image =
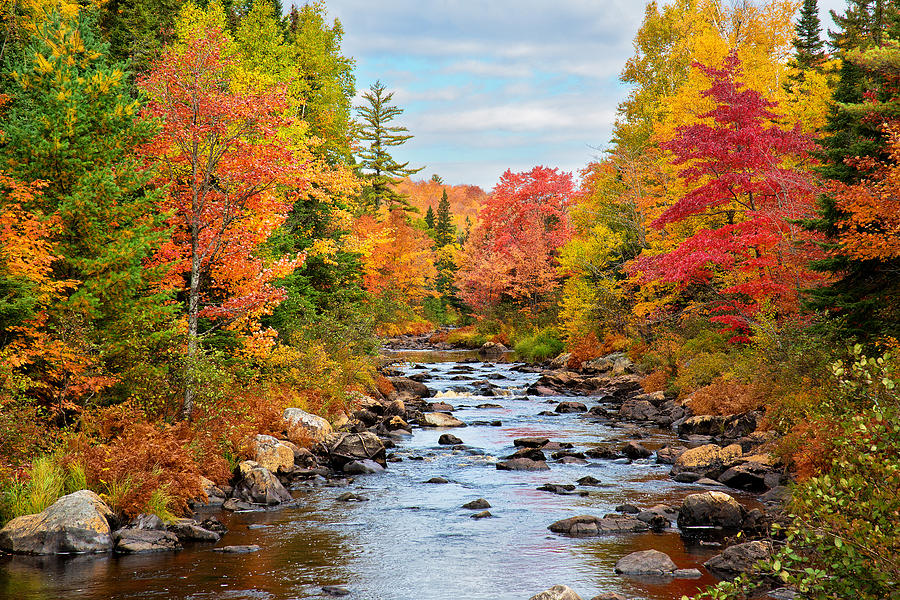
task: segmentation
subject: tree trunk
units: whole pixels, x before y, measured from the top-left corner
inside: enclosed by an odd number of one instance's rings
[[[194,406],[194,401],[196,393],[196,380],[194,372],[199,352],[199,290],[201,263],[199,252],[199,224],[195,213],[191,226],[191,267],[190,284],[188,300],[188,330],[187,365],[185,383],[184,399],[181,417],[185,420],[190,420]]]

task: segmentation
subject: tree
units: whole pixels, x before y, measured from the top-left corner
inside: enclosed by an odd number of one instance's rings
[[[890,160],[886,148],[885,125],[893,121],[896,112],[898,75],[897,61],[898,51],[894,43],[882,46],[876,40],[896,37],[900,29],[895,3],[865,2],[853,0],[843,16],[833,15],[841,30],[830,33],[843,59],[833,104],[822,136],[819,174],[840,189],[841,184],[854,187],[870,175],[865,169],[878,162]],[[846,213],[833,193],[822,193],[817,199],[817,214],[806,222],[807,227],[824,238],[824,257],[813,262],[812,267],[832,279],[831,284],[807,291],[806,303],[809,308],[839,317],[839,328],[845,336],[871,339],[892,328],[892,285],[896,278],[889,265],[878,261],[860,260],[841,251],[842,224],[853,216]]]
[[[568,210],[573,192],[572,174],[537,165],[529,172],[514,173],[508,170],[502,175],[481,211],[479,228],[468,243],[458,278],[458,285],[466,302],[475,307],[489,307],[505,298],[515,302],[526,302],[534,307],[559,285],[559,277],[556,267],[556,256],[559,248],[568,240],[571,233]]]
[[[821,26],[818,11],[817,0],[804,0],[803,4],[800,9],[800,15],[796,25],[796,36],[792,43],[795,53],[794,59],[796,66],[801,72],[819,67],[825,58],[824,47],[824,42],[821,38]]]
[[[386,92],[386,87],[377,80],[363,96],[368,104],[355,107],[363,122],[360,127],[358,136],[360,141],[369,143],[359,152],[359,168],[368,175],[367,197],[377,210],[384,204],[391,211],[397,206],[408,208],[408,202],[391,187],[400,179],[421,171],[425,167],[409,168],[409,162],[399,163],[390,155],[389,148],[399,146],[412,138],[405,126],[387,125],[404,111],[389,104],[393,96],[393,92]]]
[[[138,117],[138,102],[132,98],[125,63],[109,58],[108,45],[99,38],[94,11],[83,9],[73,13],[52,11],[27,30],[31,33],[11,50],[12,75],[8,81],[9,105],[0,122],[4,135],[3,155],[7,172],[18,181],[46,181],[42,191],[21,204],[23,210],[54,225],[49,235],[53,246],[52,280],[75,283],[43,314],[43,325],[58,337],[72,335],[71,341],[93,354],[93,364],[107,386],[118,381],[122,397],[131,394],[129,371],[141,363],[152,363],[161,353],[157,347],[141,357],[135,355],[142,333],[167,329],[171,318],[164,293],[158,286],[162,274],[146,264],[167,234],[157,203],[160,195],[148,189],[149,176],[142,170],[133,149],[150,138],[155,124]],[[59,353],[59,363],[48,353],[46,361],[35,363],[34,382],[45,377],[65,381],[65,364],[76,364]],[[101,389],[61,385],[53,403],[74,407]],[[79,399],[76,389],[87,394]]]
[[[791,223],[810,214],[812,188],[805,173],[794,166],[810,151],[813,143],[796,128],[786,131],[777,126],[776,105],[740,83],[741,69],[736,53],[731,53],[721,69],[695,65],[712,79],[712,85],[702,94],[715,102],[715,108],[700,116],[700,123],[679,127],[675,138],[661,146],[674,154],[674,164],[683,166],[679,174],[688,191],[650,225],[657,230],[702,217],[703,225],[672,251],[652,256],[642,255],[632,267],[642,281],[658,280],[680,286],[712,285],[721,299],[708,309],[717,315],[712,318],[733,330],[747,333],[750,320],[764,303],[774,302],[774,308],[781,314],[796,311],[797,288],[810,280],[803,267],[798,228]]]
[[[196,32],[183,48],[169,48],[139,84],[150,98],[145,113],[162,121],[161,131],[141,149],[148,161],[159,161],[157,183],[166,186],[169,194],[161,209],[171,215],[169,222],[174,231],[172,242],[160,252],[160,259],[171,265],[171,282],[184,296],[187,322],[189,366],[181,415],[189,419],[193,408],[196,382],[192,371],[200,353],[200,320],[204,317],[229,323],[258,316],[283,299],[283,292],[272,282],[295,269],[300,258],[278,260],[268,265],[254,252],[285,219],[292,202],[276,191],[279,183],[298,185],[296,178],[301,166],[293,149],[281,143],[278,132],[293,126],[290,118],[284,116],[287,103],[283,87],[237,90],[231,76],[235,66],[227,51],[227,39],[220,28],[208,27]]]
[[[288,18],[286,41],[294,50],[292,63],[298,71],[297,79],[304,102],[298,116],[309,124],[310,134],[320,139],[322,143],[312,148],[315,153],[324,157],[329,164],[346,164],[352,162],[352,119],[351,102],[356,92],[353,59],[342,54],[341,46],[344,30],[339,20],[335,19],[330,26],[326,21],[326,3],[322,0],[304,3],[300,8],[293,6]]]
[[[452,221],[452,215],[450,211],[450,205],[446,189],[443,189],[441,198],[439,202],[434,224],[435,234],[435,244],[437,248],[441,248],[455,241],[456,237],[456,228]]]
[[[433,208],[430,204],[426,212],[425,222],[428,229],[434,229],[435,225],[435,216]]]

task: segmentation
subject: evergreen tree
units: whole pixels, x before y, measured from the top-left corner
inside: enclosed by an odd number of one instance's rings
[[[884,134],[880,127],[882,119],[870,117],[874,111],[893,111],[897,107],[894,98],[896,82],[886,81],[879,69],[865,66],[863,62],[852,57],[871,48],[877,48],[884,37],[895,37],[898,32],[897,0],[852,0],[843,16],[832,12],[832,16],[840,28],[837,32],[829,31],[834,46],[843,60],[831,110],[820,142],[822,166],[818,170],[824,178],[848,184],[858,183],[865,175],[849,159],[856,157],[884,158]],[[897,294],[895,278],[888,265],[874,261],[853,260],[841,254],[837,243],[838,225],[845,217],[830,194],[822,194],[818,199],[818,217],[806,225],[826,236],[827,257],[812,264],[815,269],[836,279],[831,285],[809,291],[807,302],[808,308],[829,313],[842,318],[844,334],[862,339],[878,336],[888,324],[879,315],[885,308],[897,303],[889,298]],[[863,97],[874,94],[875,103]]]
[[[435,216],[433,208],[430,204],[425,217],[425,222],[429,230],[430,229],[434,229],[435,225]]]
[[[127,64],[109,58],[109,46],[99,38],[95,14],[83,9],[75,16],[50,15],[12,55],[11,74],[5,87],[11,102],[0,122],[3,137],[3,169],[23,181],[43,180],[48,184],[27,209],[57,224],[54,245],[53,279],[73,282],[66,300],[55,306],[47,326],[63,328],[77,322],[80,336],[104,358],[109,375],[120,376],[126,365],[140,370],[143,359],[134,356],[171,318],[156,285],[163,274],[144,265],[167,234],[157,203],[159,196],[146,190],[148,177],[132,150],[148,140],[156,125],[138,117],[138,102],[131,98],[127,80]]]
[[[154,59],[158,57],[162,47],[172,39],[174,31],[173,24],[178,11],[183,3],[179,0],[111,0],[104,4],[100,19],[100,25],[110,43],[110,52],[113,58],[130,61],[132,69],[136,72],[143,72]]]
[[[823,61],[825,57],[824,50],[824,42],[821,38],[821,26],[818,11],[817,0],[804,0],[796,27],[796,36],[792,43],[796,53],[794,60],[795,66],[801,71],[817,68]]]
[[[452,222],[452,216],[450,210],[450,206],[446,189],[444,189],[439,203],[435,221],[435,240],[437,248],[441,248],[455,241],[456,235],[456,229]]]
[[[387,92],[385,86],[377,80],[363,96],[367,104],[356,107],[362,122],[359,133],[359,140],[368,144],[359,153],[359,168],[367,175],[368,185],[366,189],[367,200],[378,210],[384,203],[391,211],[397,205],[407,210],[411,208],[405,198],[391,187],[398,179],[420,172],[425,167],[409,168],[409,162],[399,163],[390,155],[389,148],[401,145],[412,138],[405,126],[387,125],[404,111],[390,104],[394,92]]]

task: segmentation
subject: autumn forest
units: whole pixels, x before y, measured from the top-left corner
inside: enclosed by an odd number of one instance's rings
[[[321,0],[289,8],[275,0],[27,0],[4,2],[0,130],[0,523],[42,511],[65,494],[90,488],[122,519],[153,512],[164,520],[186,515],[207,482],[226,486],[253,452],[258,434],[281,436],[286,408],[299,408],[340,428],[368,400],[398,393],[380,351],[384,339],[414,339],[448,348],[498,348],[524,363],[562,366],[573,371],[606,355],[625,356],[639,374],[641,392],[674,400],[699,415],[757,414],[757,433],[792,483],[789,509],[772,527],[777,550],[754,571],[702,591],[701,598],[749,598],[774,581],[806,599],[900,599],[900,379],[900,1],[850,0],[826,27],[815,0],[649,2],[619,80],[629,86],[604,151],[574,174],[546,164],[504,173],[490,190],[449,180],[397,155],[412,136],[388,80],[358,86],[354,59],[342,51],[343,27]],[[313,448],[317,437],[293,432],[296,446]]]

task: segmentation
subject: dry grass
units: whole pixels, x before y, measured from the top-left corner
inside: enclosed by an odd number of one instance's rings
[[[695,391],[686,402],[695,414],[724,415],[737,414],[759,409],[765,406],[766,400],[766,393],[756,385],[727,380],[718,379],[711,384]]]

